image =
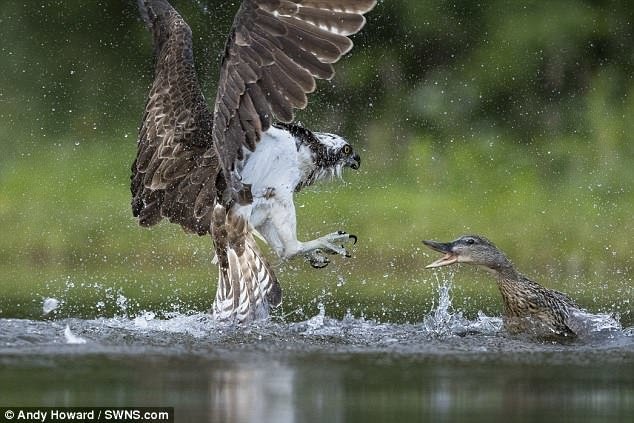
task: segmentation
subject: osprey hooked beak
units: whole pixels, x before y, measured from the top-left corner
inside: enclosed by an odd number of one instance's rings
[[[443,257],[426,266],[426,268],[433,268],[445,266],[450,265],[458,261],[458,255],[453,252],[453,243],[442,243],[434,241],[423,240],[422,242],[427,246],[432,249],[441,253],[445,254]]]
[[[355,170],[359,170],[360,164],[361,159],[359,155],[360,154],[355,153],[348,157],[345,164]]]

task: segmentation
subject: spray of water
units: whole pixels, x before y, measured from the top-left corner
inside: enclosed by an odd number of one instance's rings
[[[470,333],[491,334],[497,333],[501,330],[502,324],[502,319],[498,317],[489,317],[479,310],[476,320],[471,320],[467,319],[460,310],[455,310],[452,303],[453,273],[443,272],[441,277],[439,272],[434,274],[438,295],[437,306],[434,301],[430,313],[424,317],[422,325],[423,329],[431,336],[435,337],[462,336]]]
[[[441,279],[436,272],[435,276],[438,295],[438,302],[437,307],[434,303],[430,312],[423,320],[423,327],[430,335],[442,337],[448,336],[465,331],[468,322],[459,311],[454,312],[451,300],[452,278]]]

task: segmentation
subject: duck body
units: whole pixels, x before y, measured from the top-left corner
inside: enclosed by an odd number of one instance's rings
[[[537,337],[546,339],[575,338],[576,334],[567,323],[572,312],[579,309],[572,299],[565,294],[558,291],[546,288],[526,277],[516,270],[508,258],[489,241],[483,237],[475,235],[467,235],[447,243],[443,243],[432,241],[423,241],[426,245],[434,250],[445,254],[442,258],[430,264],[427,268],[434,268],[459,263],[467,263],[481,266],[493,274],[502,297],[504,329],[508,332],[514,334],[524,333]]]
[[[515,272],[516,276],[510,277],[501,272],[496,275],[498,287],[502,297],[504,313],[504,328],[511,333],[527,333],[541,337],[558,336],[573,337],[577,335],[566,325],[572,309],[577,309],[576,304],[565,294],[542,286],[519,273]]]

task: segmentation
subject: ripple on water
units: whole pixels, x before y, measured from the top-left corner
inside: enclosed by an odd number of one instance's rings
[[[428,315],[422,324],[404,324],[382,323],[348,315],[340,320],[328,317],[323,309],[318,314],[303,322],[288,323],[268,321],[241,326],[217,323],[207,314],[173,314],[163,319],[157,319],[153,313],[147,312],[133,318],[122,317],[85,320],[72,318],[68,319],[43,321],[8,319],[0,320],[0,356],[12,356],[28,354],[139,354],[180,355],[184,353],[204,357],[233,357],[236,353],[290,355],[313,353],[340,354],[360,353],[367,354],[389,354],[416,359],[461,360],[505,360],[514,361],[557,360],[556,353],[567,352],[563,360],[570,360],[573,352],[581,361],[590,361],[600,353],[602,360],[609,359],[611,354],[614,359],[634,361],[634,335],[631,327],[625,330],[604,328],[571,344],[561,345],[508,336],[500,329],[502,319],[481,314],[472,321],[462,316]]]
[[[571,353],[581,361],[590,361],[599,353],[602,360],[610,359],[634,361],[634,328],[622,329],[616,317],[606,314],[595,314],[579,311],[572,315],[570,325],[581,336],[573,342],[563,345],[537,341],[527,338],[507,336],[503,330],[501,317],[488,316],[481,312],[472,320],[453,308],[451,302],[451,282],[438,281],[438,304],[417,324],[382,323],[347,314],[341,321],[327,316],[324,306],[320,304],[318,314],[302,322],[264,321],[241,326],[217,322],[207,313],[158,312],[144,311],[133,317],[123,316],[110,318],[41,320],[0,319],[0,357],[16,356],[24,354],[144,354],[217,356],[232,357],[238,353],[288,355],[311,353],[340,354],[344,353],[387,354],[410,357],[414,359],[539,361],[546,357],[550,360],[571,360]],[[43,302],[43,311],[46,315],[59,306],[61,301],[47,297]]]

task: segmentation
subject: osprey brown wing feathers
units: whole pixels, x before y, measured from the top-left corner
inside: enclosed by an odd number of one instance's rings
[[[153,33],[155,49],[155,76],[146,106],[139,135],[137,157],[132,166],[131,188],[133,214],[138,217],[141,225],[148,226],[156,224],[164,217],[183,226],[187,230],[201,235],[209,232],[210,213],[195,213],[195,205],[198,198],[208,200],[210,196],[209,187],[213,187],[219,167],[211,136],[212,117],[201,91],[194,67],[191,32],[189,27],[177,12],[165,2],[153,2],[152,7],[143,8],[148,19],[147,24]]]
[[[347,36],[358,32],[365,23],[364,13],[372,9],[376,0],[244,0],[235,18],[233,28],[227,42],[220,74],[213,121],[213,139],[224,170],[225,179],[233,182],[231,173],[237,160],[241,160],[243,147],[253,150],[263,131],[267,130],[274,119],[287,123],[293,121],[293,109],[302,109],[308,104],[306,95],[315,90],[315,79],[329,79],[335,74],[331,64],[337,61],[352,48],[352,42]]]

